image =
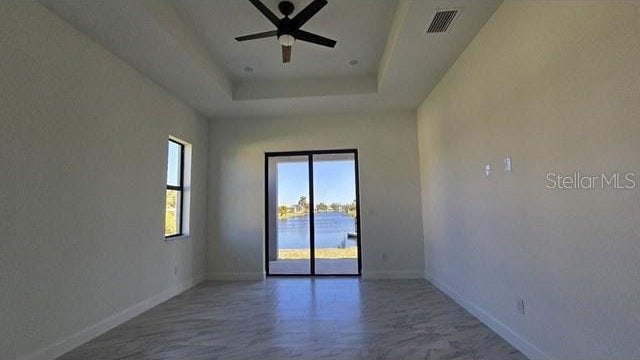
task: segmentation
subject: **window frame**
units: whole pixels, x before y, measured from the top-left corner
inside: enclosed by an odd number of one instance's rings
[[[178,226],[177,233],[170,235],[165,235],[165,239],[168,239],[177,237],[184,236],[184,228],[183,224],[184,218],[184,181],[185,159],[185,152],[186,144],[183,143],[172,138],[168,138],[168,143],[173,143],[179,146],[180,150],[180,158],[179,181],[179,185],[177,186],[168,184],[168,180],[166,186],[166,190],[171,190],[179,192],[179,197],[180,205],[178,210],[180,217],[177,216]],[[165,193],[165,213],[166,211],[166,191]],[[167,168],[169,165],[169,161],[167,158]],[[166,222],[165,225],[166,228]]]

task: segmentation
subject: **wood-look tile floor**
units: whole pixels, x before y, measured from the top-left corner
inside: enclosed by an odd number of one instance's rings
[[[138,360],[283,359],[459,359],[522,360],[527,359],[492,331],[427,282],[419,280],[366,281],[355,278],[270,278],[260,282],[206,282],[181,294],[62,356],[59,360],[102,360],[133,359]]]

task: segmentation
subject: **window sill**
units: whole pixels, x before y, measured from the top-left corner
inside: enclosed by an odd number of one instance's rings
[[[164,240],[168,242],[173,241],[185,240],[190,239],[190,235],[172,235],[174,236],[165,237]]]

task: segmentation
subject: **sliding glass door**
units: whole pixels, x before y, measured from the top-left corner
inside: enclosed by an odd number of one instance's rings
[[[359,275],[361,271],[360,247],[357,150],[329,150],[327,151],[311,151],[267,153],[265,159],[265,169],[266,257],[265,255],[267,275]]]

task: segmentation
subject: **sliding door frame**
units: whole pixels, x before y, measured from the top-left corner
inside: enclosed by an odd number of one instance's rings
[[[362,234],[361,229],[360,195],[359,186],[359,174],[358,149],[333,149],[331,150],[316,150],[294,151],[272,152],[265,152],[264,177],[265,227],[265,270],[267,276],[286,276],[290,277],[303,276],[361,276],[362,270],[361,241]],[[314,198],[313,155],[326,155],[328,154],[353,154],[354,159],[356,205],[357,257],[357,274],[315,274],[315,216],[314,211],[315,207]],[[309,205],[310,210],[309,214],[310,228],[310,274],[270,274],[269,245],[269,210],[269,159],[273,157],[286,157],[288,156],[307,156],[308,165]]]

